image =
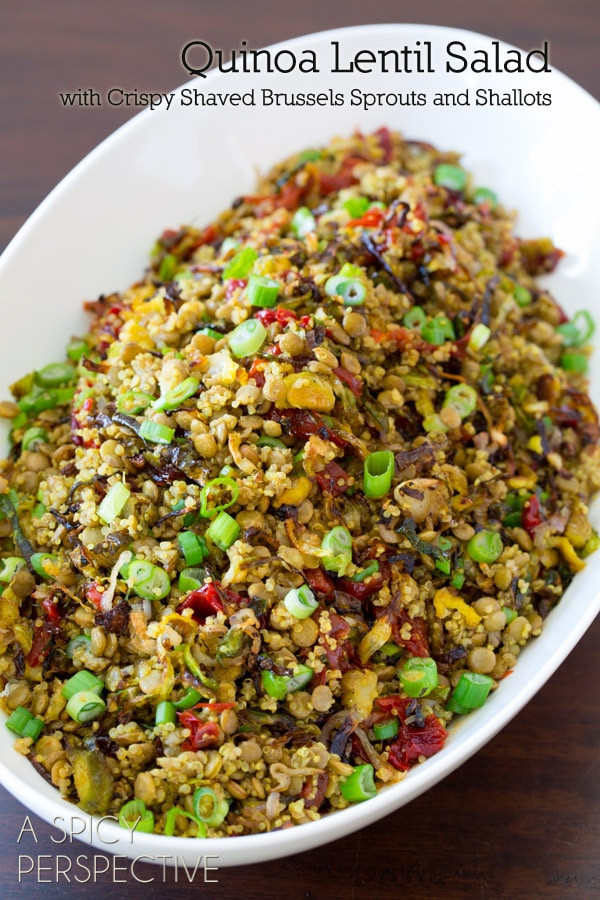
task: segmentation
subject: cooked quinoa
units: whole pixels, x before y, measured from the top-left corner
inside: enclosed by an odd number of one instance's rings
[[[66,797],[90,813],[113,814],[158,833],[219,836],[258,833],[307,822],[369,796],[442,748],[451,718],[481,705],[510,670],[598,541],[587,518],[590,498],[600,485],[598,417],[588,396],[585,373],[592,323],[584,312],[570,322],[536,276],[553,270],[561,255],[549,239],[521,240],[513,232],[513,218],[491,191],[478,189],[453,154],[381,129],[299,154],[274,168],[251,196],[239,197],[212,225],[164,231],[142,278],[127,290],[84,304],[93,317],[89,334],[69,345],[66,362],[44,367],[13,385],[14,402],[0,403],[0,414],[12,420],[10,455],[0,465],[0,581],[0,675],[18,749]]]

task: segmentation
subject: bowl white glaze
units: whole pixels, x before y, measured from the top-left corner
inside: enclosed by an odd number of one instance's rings
[[[446,75],[441,71],[427,76],[328,74],[269,76],[213,73],[197,85],[205,91],[259,91],[263,86],[287,92],[360,89],[373,92],[460,91],[482,87],[502,92],[518,87],[525,91],[543,90],[552,94],[551,107],[386,107],[367,111],[350,107],[180,108],[141,113],[100,145],[59,184],[18,233],[0,260],[0,293],[3,299],[4,345],[0,361],[2,396],[15,378],[62,354],[67,338],[86,329],[80,300],[125,287],[140,274],[154,239],[165,227],[207,222],[238,195],[253,190],[255,172],[300,149],[327,142],[332,136],[389,125],[410,137],[464,152],[464,162],[481,183],[495,188],[506,205],[519,210],[518,231],[526,236],[550,235],[567,254],[549,283],[557,299],[569,313],[583,307],[597,312],[600,289],[600,206],[592,201],[587,173],[595,166],[600,137],[600,105],[560,72],[542,75]],[[259,862],[306,850],[353,832],[407,803],[455,769],[503,727],[547,681],[587,628],[600,608],[600,554],[593,556],[546,622],[543,635],[524,651],[515,670],[488,702],[454,729],[443,751],[409,773],[405,781],[381,792],[376,798],[309,824],[269,834],[200,841],[141,834],[133,838],[111,823],[80,836],[96,847],[132,857],[177,857],[193,867],[200,853],[218,858],[210,864],[221,866]],[[489,46],[489,38],[462,30],[416,25],[381,25],[343,29],[302,37],[277,47],[316,49],[322,60],[330,58],[330,42],[338,39],[347,57],[362,48],[389,49],[430,39],[440,51],[450,40],[462,40],[470,49]],[[0,777],[5,787],[46,821],[69,821],[81,811],[64,801],[12,747],[12,735],[0,727]],[[600,401],[600,366],[592,365],[593,396]]]

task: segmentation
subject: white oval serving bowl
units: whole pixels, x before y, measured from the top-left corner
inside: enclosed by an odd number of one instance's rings
[[[61,355],[68,338],[87,329],[80,301],[126,286],[140,275],[155,237],[166,227],[208,222],[238,195],[253,190],[256,172],[301,149],[326,143],[331,137],[388,126],[402,131],[405,136],[463,152],[465,166],[473,171],[479,183],[495,188],[505,205],[518,209],[518,233],[528,236],[550,235],[567,254],[549,283],[558,301],[571,313],[582,307],[600,313],[600,206],[592,201],[587,174],[594,168],[600,139],[600,106],[592,97],[559,72],[541,75],[444,75],[441,52],[449,40],[461,40],[471,49],[490,46],[490,38],[461,30],[422,25],[376,25],[342,29],[306,36],[277,45],[277,49],[316,49],[323,66],[320,74],[252,75],[214,73],[186,84],[209,92],[271,89],[288,92],[361,89],[369,92],[460,91],[488,88],[501,93],[515,88],[552,93],[552,106],[376,107],[368,111],[351,107],[178,107],[139,114],[93,151],[51,193],[22,228],[0,259],[0,293],[3,299],[4,345],[0,361],[1,396],[15,378]],[[132,843],[128,833],[107,821],[100,830],[42,779],[27,760],[13,750],[11,733],[0,727],[0,781],[16,797],[49,823],[64,824],[81,815],[88,827],[80,837],[101,850],[148,859],[177,857],[193,867],[200,854],[213,858],[209,865],[223,866],[256,863],[313,848],[357,830],[406,804],[459,766],[504,726],[551,676],[593,620],[600,607],[600,554],[595,554],[547,620],[542,635],[525,650],[514,672],[483,706],[456,726],[442,751],[375,798],[309,824],[264,835],[203,840],[136,834]],[[334,74],[326,72],[331,40],[339,40],[346,59],[361,49],[393,49],[420,40],[433,42],[438,72],[427,76]],[[600,365],[592,363],[593,399],[600,401]]]

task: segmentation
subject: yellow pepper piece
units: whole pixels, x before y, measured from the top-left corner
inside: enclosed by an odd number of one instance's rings
[[[536,485],[536,479],[535,475],[527,476],[514,476],[508,480],[508,485],[513,489],[533,489]]]
[[[380,649],[385,644],[391,639],[392,630],[389,621],[383,617],[376,621],[375,625],[370,630],[362,639],[359,646],[358,651],[359,658],[362,664],[366,664],[370,657]]]
[[[293,480],[292,487],[285,490],[274,505],[278,507],[284,505],[299,506],[308,496],[312,486],[310,479],[305,476],[299,476]]]
[[[302,372],[287,376],[284,380],[287,390],[287,402],[291,407],[326,412],[330,411],[335,406],[335,398],[332,388],[329,383],[317,374],[309,372]]]
[[[542,441],[540,435],[533,435],[529,440],[527,444],[528,449],[529,449],[540,455],[543,453]]]
[[[467,624],[474,627],[481,621],[481,618],[474,609],[459,597],[451,592],[448,588],[443,588],[436,591],[434,598],[434,605],[437,617],[442,619],[447,617],[452,609],[457,610],[464,618]]]
[[[565,537],[553,537],[550,542],[551,546],[558,549],[571,570],[574,572],[578,572],[584,569],[586,564],[583,560],[578,557],[570,541]]]

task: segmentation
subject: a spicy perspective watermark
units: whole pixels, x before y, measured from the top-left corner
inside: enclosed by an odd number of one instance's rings
[[[110,822],[119,823],[116,816],[109,815],[96,819],[91,817],[75,816],[67,817],[57,816],[53,820],[54,829],[50,835],[52,844],[70,846],[75,840],[94,841],[107,847],[107,853],[88,852],[72,856],[65,853],[35,853],[33,845],[39,845],[38,836],[29,816],[25,817],[17,838],[19,847],[17,876],[19,883],[71,883],[82,884],[95,883],[103,876],[113,883],[195,883],[219,883],[215,875],[218,870],[218,856],[197,854],[191,862],[179,856],[164,854],[154,856],[144,853],[131,857],[111,853],[110,846],[120,842],[120,838],[110,833]],[[134,844],[135,831],[138,821],[127,826],[129,844]],[[21,849],[28,849],[29,853],[20,853]],[[148,864],[153,864],[153,869],[149,868]]]

